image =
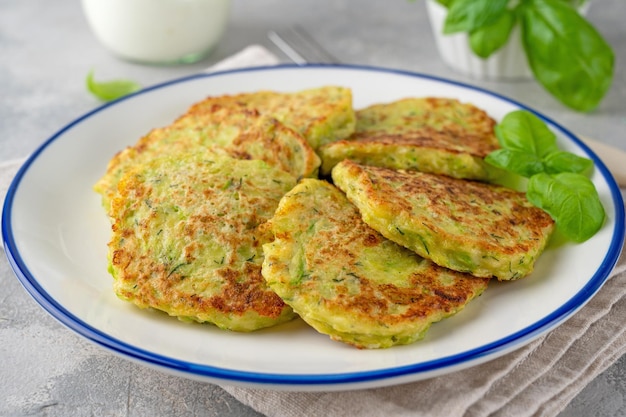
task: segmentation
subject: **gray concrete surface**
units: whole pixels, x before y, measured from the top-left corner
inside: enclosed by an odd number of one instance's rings
[[[590,114],[580,114],[564,108],[532,81],[506,83],[470,80],[450,71],[438,57],[422,3],[403,0],[386,1],[322,0],[311,2],[288,0],[234,0],[231,22],[223,41],[210,57],[194,65],[167,67],[143,66],[118,60],[101,47],[90,32],[83,17],[79,0],[0,0],[0,162],[26,156],[61,127],[99,104],[85,89],[84,78],[91,68],[102,78],[131,78],[147,85],[194,73],[252,43],[260,43],[272,48],[265,36],[267,30],[300,24],[333,54],[348,63],[390,67],[437,75],[479,85],[528,104],[575,132],[626,149],[626,24],[626,4],[621,0],[596,1],[589,13],[590,20],[595,23],[617,52],[617,71],[612,89],[598,110]],[[112,355],[89,343],[57,323],[30,298],[12,274],[3,255],[0,261],[0,416],[259,416],[256,412],[243,405],[216,386],[162,374]],[[626,416],[626,357],[622,358],[588,385],[560,415],[561,417]]]

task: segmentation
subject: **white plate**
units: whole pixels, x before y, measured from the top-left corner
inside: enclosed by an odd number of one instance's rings
[[[107,270],[108,221],[92,188],[115,152],[132,143],[152,128],[167,125],[191,105],[207,96],[270,89],[288,91],[333,84],[353,88],[355,108],[411,96],[455,97],[483,108],[497,120],[523,105],[478,88],[418,74],[373,68],[342,66],[279,67],[240,70],[185,78],[154,87],[99,108],[69,124],[43,144],[20,169],[6,197],[2,221],[4,242],[8,258],[19,280],[40,305],[63,324],[93,342],[127,358],[177,374],[206,381],[294,390],[335,390],[374,387],[419,380],[476,365],[520,347],[557,326],[583,306],[603,284],[618,258],[624,238],[624,208],[619,189],[601,161],[571,133],[544,117],[557,134],[560,147],[595,160],[596,168],[592,178],[607,212],[607,222],[599,233],[583,244],[549,248],[538,261],[533,275],[513,283],[496,283],[458,315],[432,326],[425,339],[414,344],[382,350],[358,350],[318,334],[299,320],[246,335],[220,330],[210,325],[186,324],[161,313],[141,310],[115,297]]]

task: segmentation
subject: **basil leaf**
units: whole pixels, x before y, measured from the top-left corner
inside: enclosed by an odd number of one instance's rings
[[[592,169],[594,161],[557,149],[556,136],[540,118],[528,111],[521,110],[508,113],[500,124],[496,125],[496,133],[502,148],[492,152],[485,158],[486,162],[496,167],[529,179],[526,185],[527,198],[534,205],[548,212],[555,221],[562,235],[573,241],[580,242],[587,240],[602,227],[605,217],[604,209],[594,185],[583,173]]]
[[[495,131],[500,144],[503,148],[532,154],[542,158],[558,150],[556,142],[556,136],[539,117],[528,111],[522,110],[517,110],[507,114],[500,123],[496,126]]]
[[[582,174],[591,170],[593,166],[593,161],[587,158],[581,157],[565,151],[557,151],[548,155],[543,161],[547,174],[556,174],[562,172],[569,172]]]
[[[489,153],[485,159],[486,162],[494,166],[527,178],[529,178],[538,173],[544,172],[544,166],[540,158],[534,155],[525,152],[506,149],[500,149]]]
[[[510,10],[505,10],[493,23],[480,27],[470,32],[469,37],[470,46],[473,52],[478,56],[482,58],[487,58],[493,53],[505,45],[508,40],[516,21],[514,12]]]
[[[548,212],[555,221],[557,226],[563,235],[576,242],[582,242],[590,238],[602,227],[605,217],[605,212],[594,185],[587,177],[574,173],[562,173],[552,176],[542,173],[529,178],[527,192],[527,198],[532,204]]]
[[[573,7],[577,9],[581,7],[585,2],[590,1],[588,0],[562,0],[564,1],[571,5]]]
[[[93,70],[87,75],[86,82],[88,91],[102,101],[111,101],[119,98],[139,90],[141,88],[139,84],[130,80],[116,80],[104,82],[98,82],[94,81]]]
[[[452,2],[453,0],[438,0],[436,1],[445,7],[448,8]]]
[[[505,12],[509,0],[454,0],[449,5],[449,9],[444,23],[443,34],[449,34],[459,32],[470,32],[480,27],[491,23],[498,19],[501,14]]]
[[[550,93],[567,106],[579,111],[590,111],[596,107],[607,92],[612,82],[614,69],[614,54],[611,48],[598,32],[568,3],[561,0],[526,0],[519,6],[523,44],[530,66],[535,77]]]

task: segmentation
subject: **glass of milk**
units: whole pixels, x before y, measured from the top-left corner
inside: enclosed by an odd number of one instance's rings
[[[230,12],[230,0],[82,0],[82,6],[88,22],[98,40],[110,51],[121,58],[132,61],[151,64],[175,64],[196,62],[207,56],[218,43],[227,25]]]

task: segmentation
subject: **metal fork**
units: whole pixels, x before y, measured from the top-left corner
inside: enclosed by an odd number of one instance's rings
[[[267,33],[267,37],[290,59],[298,65],[305,65],[309,63],[340,63],[340,61],[326,50],[307,32],[300,26],[297,25],[277,32],[272,30]]]

